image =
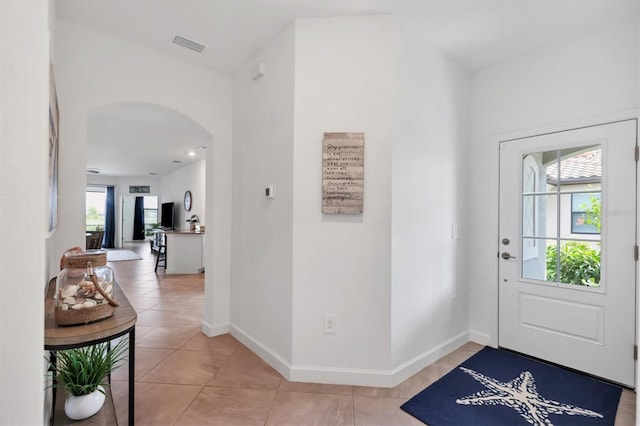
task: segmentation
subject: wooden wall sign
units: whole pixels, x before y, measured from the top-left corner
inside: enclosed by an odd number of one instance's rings
[[[324,133],[323,148],[322,213],[330,213],[363,214],[364,164],[364,133]]]

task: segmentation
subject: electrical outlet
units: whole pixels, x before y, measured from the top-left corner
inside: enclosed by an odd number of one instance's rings
[[[451,311],[455,311],[456,309],[456,295],[452,295],[450,299],[450,309]]]
[[[327,334],[335,334],[336,332],[336,316],[333,314],[325,314],[324,317],[324,333]]]
[[[460,226],[454,224],[451,228],[451,238],[454,239],[459,239],[460,237],[461,229],[460,231]]]

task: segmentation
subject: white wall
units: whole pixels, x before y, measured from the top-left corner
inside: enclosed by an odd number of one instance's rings
[[[208,180],[206,190],[207,209],[206,214],[207,231],[205,239],[208,255],[205,261],[207,272],[205,279],[205,317],[203,326],[208,331],[228,328],[229,316],[230,237],[231,181],[231,81],[229,77],[182,62],[136,44],[98,32],[65,20],[57,20],[56,52],[61,114],[61,168],[60,185],[62,189],[60,231],[55,242],[56,252],[83,242],[84,205],[87,121],[89,112],[99,107],[124,102],[140,102],[160,105],[188,116],[213,135],[212,145],[207,148],[206,176]]]
[[[397,368],[418,356],[422,360],[411,368],[421,368],[467,341],[468,317],[467,313],[468,299],[467,253],[465,247],[469,238],[466,226],[468,158],[470,75],[464,69],[427,44],[426,26],[420,19],[397,18],[395,46],[396,62],[392,164],[392,244],[391,330],[392,367]],[[460,237],[453,239],[452,227],[457,229]]]
[[[469,268],[473,281],[470,288],[470,326],[475,340],[485,343],[497,344],[497,288],[498,214],[497,209],[498,191],[498,140],[516,136],[523,136],[589,124],[596,124],[607,120],[635,116],[635,111],[625,112],[638,107],[638,17],[634,16],[627,20],[475,73],[473,77],[471,106],[472,116],[472,143],[469,156],[475,160],[471,162],[469,185],[471,213],[469,224]]]
[[[0,112],[0,234],[4,243],[0,246],[0,279],[3,305],[0,314],[0,425],[33,425],[43,423],[44,392],[43,349],[43,305],[44,287],[47,282],[45,252],[45,242],[48,232],[47,210],[48,206],[48,135],[49,61],[48,0],[25,2],[21,0],[0,1]],[[16,44],[16,34],[20,35],[20,42]]]
[[[393,22],[390,15],[296,20],[295,63],[295,119],[293,173],[293,370],[292,379],[326,381],[321,371],[342,371],[341,376],[354,384],[361,379],[360,374],[384,374],[390,363],[389,341],[391,224],[391,163],[393,56],[392,46]],[[365,133],[364,213],[359,215],[321,214],[322,143],[323,132],[340,132],[344,131]],[[324,334],[323,314],[334,314],[336,319],[336,334]]]
[[[200,219],[200,224],[205,226],[206,212],[206,161],[202,160],[183,167],[167,175],[162,177],[160,203],[169,202],[175,202],[174,216],[174,227],[179,230],[188,230],[191,225],[185,221],[195,213]],[[187,190],[191,191],[192,195],[192,208],[188,213],[184,208],[184,195]]]
[[[274,357],[274,366],[290,363],[292,340],[292,217],[293,141],[294,29],[291,25],[252,61],[236,74],[234,84],[233,133],[233,246],[231,311],[232,333],[255,347],[262,348],[264,357]],[[258,62],[264,62],[266,69],[265,75],[257,81],[252,80],[251,71]],[[265,198],[265,186],[276,185],[276,199]]]
[[[469,77],[463,69],[424,44],[421,23],[384,16],[298,20],[236,76],[234,90],[232,332],[293,380],[390,386],[466,340],[468,321],[463,239],[451,239],[451,225],[461,228],[465,220],[467,163],[464,154],[467,141]],[[325,215],[321,213],[322,134],[329,131],[363,131],[365,135],[365,180],[363,215]],[[324,334],[324,314],[336,315],[336,334]],[[264,62],[267,71],[262,79],[253,82],[250,73],[257,62]],[[264,187],[276,184],[276,200],[264,198]],[[451,295],[457,295],[456,312],[450,309]],[[397,236],[391,236],[392,223]],[[392,251],[394,255],[392,288]]]

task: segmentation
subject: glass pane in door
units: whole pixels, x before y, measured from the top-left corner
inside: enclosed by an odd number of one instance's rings
[[[595,145],[524,154],[522,165],[522,196],[521,201],[522,221],[521,250],[522,256],[522,277],[552,283],[556,285],[565,284],[596,288],[600,286],[601,250],[601,214],[602,208],[601,177],[602,151],[600,145]]]

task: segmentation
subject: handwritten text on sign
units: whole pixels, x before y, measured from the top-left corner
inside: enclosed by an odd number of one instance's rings
[[[364,133],[324,133],[323,146],[323,174],[322,213],[336,213],[359,214],[363,212],[364,166]]]

